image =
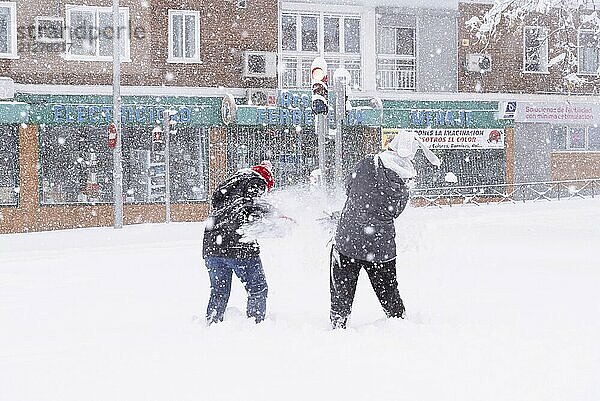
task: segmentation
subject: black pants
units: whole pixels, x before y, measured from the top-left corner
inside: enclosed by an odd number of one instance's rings
[[[332,249],[330,265],[330,282],[331,304],[330,318],[333,328],[345,328],[351,311],[360,270],[365,268],[372,286],[387,316],[402,318],[405,310],[398,288],[396,273],[396,259],[384,262],[370,262],[350,258]]]

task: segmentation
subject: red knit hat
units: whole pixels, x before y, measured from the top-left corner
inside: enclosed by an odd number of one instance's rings
[[[273,187],[274,183],[274,179],[272,173],[272,165],[270,161],[262,161],[261,164],[251,167],[251,169],[259,174],[266,182],[267,190],[269,190]]]

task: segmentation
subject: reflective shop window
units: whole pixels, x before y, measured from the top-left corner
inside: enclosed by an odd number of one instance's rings
[[[586,131],[585,127],[569,127],[567,139],[568,139],[568,149],[583,150],[586,148]]]
[[[560,126],[554,126],[551,132],[551,145],[553,150],[567,150],[567,128]]]
[[[90,127],[46,127],[41,128],[41,150],[40,161],[41,167],[41,204],[95,203],[113,203],[113,165],[112,150],[107,146],[106,126]],[[161,130],[151,127],[124,127],[122,137],[123,191],[125,202],[134,203],[165,202],[165,148],[164,137]],[[208,175],[208,128],[180,128],[170,136],[170,165],[171,201],[195,201],[207,199]]]
[[[166,186],[165,175],[165,137],[160,127],[151,128],[140,127],[126,129],[123,135],[124,192],[126,201],[142,203],[149,202],[164,202]],[[208,128],[200,127],[178,127],[170,136],[169,166],[171,202],[199,201],[208,199],[208,173],[209,169]]]
[[[557,151],[565,150],[572,151],[600,151],[600,127],[593,126],[581,127],[554,126],[551,135],[552,150]]]
[[[588,132],[588,150],[593,151],[600,151],[600,127],[589,127]]]
[[[18,131],[18,126],[14,125],[0,125],[0,205],[17,205],[19,196],[19,168]]]
[[[40,130],[40,170],[41,204],[96,203],[103,203],[112,202],[113,196],[113,190],[112,171],[113,167],[112,152],[107,145],[106,127],[79,126],[75,127],[41,125]]]

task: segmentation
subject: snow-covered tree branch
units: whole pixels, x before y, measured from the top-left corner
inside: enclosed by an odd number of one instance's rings
[[[486,51],[492,43],[496,42],[508,32],[531,27],[549,27],[547,31],[527,43],[526,30],[524,36],[526,59],[528,54],[535,55],[537,48],[547,46],[549,50],[547,69],[560,70],[567,86],[574,86],[597,82],[600,71],[599,55],[600,51],[600,18],[594,8],[594,1],[590,0],[496,0],[492,6],[480,15],[474,15],[465,22],[466,28],[471,31],[482,51]],[[596,60],[593,64],[588,62],[589,58]]]

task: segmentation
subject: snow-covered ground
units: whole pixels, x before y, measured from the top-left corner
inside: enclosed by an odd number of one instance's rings
[[[185,223],[128,226],[121,230],[99,228],[0,236],[0,401],[316,400],[468,400],[593,401],[600,399],[600,252],[600,199],[539,203],[472,206],[437,209],[409,208],[398,220],[398,271],[400,291],[408,310],[407,320],[386,320],[363,272],[360,279],[350,327],[346,332],[328,330],[329,297],[327,236],[314,221],[322,213],[313,198],[287,194],[277,196],[283,210],[298,220],[298,226],[284,239],[275,238],[262,240],[263,260],[269,284],[268,320],[257,326],[244,318],[245,296],[240,282],[235,281],[225,323],[207,328],[202,323],[210,286],[200,253],[203,224]]]

